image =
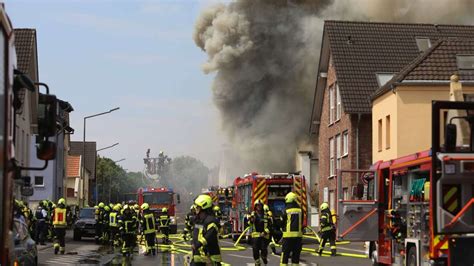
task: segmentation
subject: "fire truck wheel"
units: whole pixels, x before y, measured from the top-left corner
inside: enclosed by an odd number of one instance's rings
[[[407,266],[415,266],[417,265],[416,250],[414,246],[411,246],[408,251],[407,262]]]

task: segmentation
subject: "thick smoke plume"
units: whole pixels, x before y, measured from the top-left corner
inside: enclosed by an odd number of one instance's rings
[[[307,147],[310,118],[316,78],[320,44],[324,19],[331,19],[402,22],[451,23],[473,23],[469,12],[474,10],[473,1],[465,0],[456,1],[406,0],[395,1],[389,0],[344,0],[340,1],[318,0],[236,0],[230,3],[215,5],[204,11],[197,20],[193,37],[196,45],[207,53],[209,60],[203,64],[204,73],[217,72],[212,87],[214,102],[220,112],[223,130],[228,134],[230,145],[226,153],[226,166],[232,175],[240,174],[254,170],[265,172],[288,171],[294,170],[294,158],[298,148]]]

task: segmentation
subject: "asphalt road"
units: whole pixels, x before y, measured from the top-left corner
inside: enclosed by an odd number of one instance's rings
[[[113,249],[95,244],[92,238],[85,238],[81,241],[73,241],[72,236],[72,232],[68,231],[66,238],[66,255],[54,255],[51,242],[46,246],[39,246],[39,265],[145,265],[184,265],[187,259],[184,253],[189,250],[185,242],[178,246],[175,254],[162,250],[155,256],[143,256],[144,249],[144,245],[139,245],[139,249],[134,255],[132,260],[127,260],[122,257],[120,253],[120,249]],[[302,252],[300,265],[349,265],[354,266],[371,265],[370,259],[348,257],[344,256],[328,257],[324,256],[320,257],[308,252]],[[232,248],[234,243],[229,239],[224,239],[220,241],[224,262],[231,265],[254,265],[254,261],[251,247],[246,244],[242,244],[242,250],[236,250]],[[352,243],[338,246],[338,252],[343,253],[360,254],[364,255],[364,250],[362,244],[358,243]],[[280,256],[272,255],[269,248],[269,265],[279,265]],[[316,248],[316,243],[306,242],[304,247],[312,250]],[[178,242],[183,242],[179,239],[174,237],[173,241]],[[276,252],[280,252],[279,247]]]

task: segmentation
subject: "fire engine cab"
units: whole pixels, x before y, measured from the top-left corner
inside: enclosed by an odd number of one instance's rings
[[[246,217],[253,209],[254,202],[259,199],[269,206],[270,211],[272,211],[274,219],[277,219],[283,215],[285,207],[285,198],[286,194],[292,191],[298,195],[298,202],[302,209],[303,213],[303,224],[306,228],[308,216],[308,211],[307,191],[305,177],[299,174],[277,173],[266,175],[261,175],[255,172],[246,175],[242,178],[238,176],[234,181],[232,208],[230,212],[230,217],[233,228],[233,237],[235,240],[246,227]]]
[[[474,265],[474,186],[474,102],[434,101],[432,105],[432,145],[431,149],[388,161],[379,161],[368,170],[339,170],[337,178],[338,212],[337,235],[339,239],[355,241],[370,241],[370,255],[375,265]],[[349,198],[343,196],[341,179],[355,175],[364,186]],[[467,129],[468,143],[463,145],[456,144],[459,140],[458,133]],[[466,127],[454,124],[453,120],[462,120]],[[449,119],[449,113],[453,111],[458,114]]]

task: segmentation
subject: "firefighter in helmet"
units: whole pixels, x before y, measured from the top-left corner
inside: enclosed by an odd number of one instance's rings
[[[110,236],[109,217],[109,216],[111,209],[109,206],[110,205],[105,205],[104,208],[104,210],[101,215],[101,218],[103,222],[102,234],[101,239],[102,239],[102,243],[105,244],[109,243]]]
[[[124,205],[121,211],[121,215],[119,221],[119,230],[120,230],[123,243],[122,246],[122,256],[129,256],[133,255],[133,251],[136,243],[137,229],[137,219],[134,211],[128,205]]]
[[[163,244],[169,244],[169,233],[170,231],[169,226],[171,221],[168,213],[168,209],[166,208],[162,208],[161,213],[159,217],[159,225],[160,231],[163,236]]]
[[[147,256],[151,254],[156,255],[156,247],[155,243],[156,235],[155,221],[155,217],[152,211],[151,211],[148,203],[142,203],[141,208],[143,213],[140,220],[141,226],[142,231],[145,236],[145,242],[146,250],[145,255]]]
[[[276,250],[276,243],[274,242],[278,242],[281,238],[281,232],[279,232],[280,237],[277,236],[278,234],[277,230],[275,230],[275,225],[272,211],[270,210],[268,205],[264,204],[264,205],[263,209],[267,216],[270,222],[270,226],[271,225],[269,228],[270,230],[270,239],[269,245],[274,255],[280,255]]]
[[[289,192],[285,197],[285,201],[286,205],[285,210],[283,216],[283,221],[285,226],[283,228],[283,241],[281,257],[280,265],[288,265],[289,258],[291,257],[292,265],[299,264],[301,249],[302,251],[302,219],[302,211],[300,207],[297,202],[297,195],[293,192]]]
[[[66,213],[67,212],[66,207],[66,202],[64,198],[60,198],[56,207],[54,208],[53,213],[53,225],[55,233],[54,254],[58,254],[59,251],[62,254],[66,253],[65,252],[65,235],[67,226]]]
[[[120,210],[120,206],[119,204],[115,204],[109,215],[109,222],[110,240],[111,244],[115,246],[119,246],[120,245],[120,241],[119,232],[120,234],[119,228]]]
[[[325,245],[328,240],[330,243],[331,255],[334,256],[336,255],[336,247],[335,240],[336,236],[335,232],[335,228],[332,215],[329,209],[329,205],[327,202],[323,202],[320,207],[320,230],[321,242],[318,250],[317,251],[321,257]]]
[[[186,240],[191,239],[191,233],[193,230],[195,215],[195,204],[191,205],[190,210],[186,215],[185,219],[184,238]]]
[[[102,240],[102,236],[103,232],[104,222],[102,218],[104,210],[105,204],[102,202],[101,202],[97,205],[99,206],[95,206],[95,219],[96,223],[95,234],[95,240],[97,244]]]
[[[222,259],[220,249],[218,242],[218,228],[216,224],[216,220],[213,214],[212,205],[212,198],[208,195],[204,194],[198,196],[195,201],[196,209],[195,225],[194,226],[192,242],[193,260],[194,265],[205,265],[209,262],[213,265],[221,265]]]
[[[268,253],[268,247],[270,239],[270,234],[271,222],[268,216],[268,213],[264,211],[264,205],[263,200],[257,199],[254,204],[254,209],[251,214],[249,223],[252,229],[252,233],[251,234],[252,238],[252,242],[253,256],[255,261],[255,265],[261,265],[262,260],[265,265],[268,263],[267,257]]]

